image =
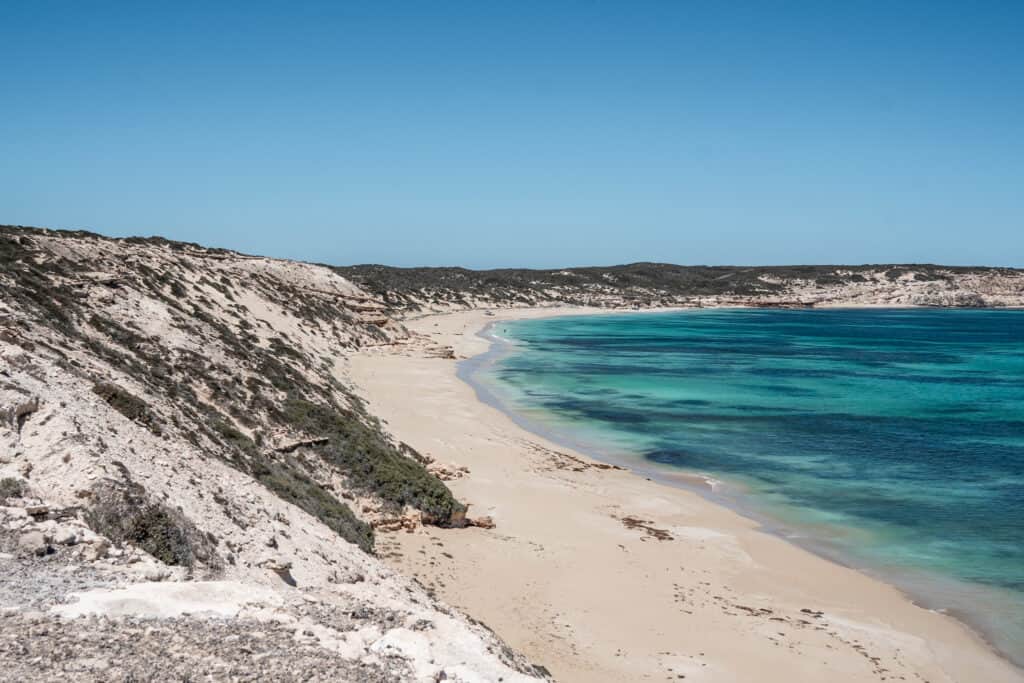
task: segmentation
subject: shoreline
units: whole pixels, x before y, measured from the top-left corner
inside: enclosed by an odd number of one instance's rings
[[[350,361],[352,379],[395,436],[440,461],[469,467],[469,475],[447,482],[459,498],[471,504],[470,516],[491,515],[497,529],[447,530],[424,528],[410,534],[382,535],[382,556],[392,565],[434,587],[439,596],[489,624],[512,645],[552,671],[559,680],[620,680],[667,675],[710,680],[854,680],[922,677],[932,681],[1024,680],[1021,671],[997,654],[981,636],[953,617],[920,607],[897,588],[797,544],[702,491],[627,470],[613,469],[575,448],[532,430],[478,395],[476,385],[464,383],[458,363],[427,354],[429,347],[452,346],[457,358],[479,358],[492,344],[476,334],[487,324],[515,318],[629,312],[575,307],[444,313],[405,321],[419,339],[396,349],[368,349]],[[609,585],[622,595],[607,596]]]
[[[758,524],[760,530],[809,552],[824,560],[869,576],[899,590],[905,598],[923,609],[953,617],[999,656],[1024,673],[1024,664],[996,644],[995,627],[990,628],[975,621],[970,613],[961,606],[941,606],[935,596],[952,587],[970,587],[966,582],[921,569],[904,567],[898,572],[890,572],[847,557],[842,548],[796,522],[781,519],[758,507],[751,494],[741,482],[722,479],[697,471],[645,463],[633,454],[629,457],[618,457],[592,443],[571,439],[569,431],[560,431],[513,410],[485,383],[474,377],[484,363],[496,362],[514,350],[515,343],[490,331],[498,321],[492,321],[482,327],[476,335],[488,341],[490,347],[481,354],[458,361],[457,376],[474,389],[477,399],[505,415],[522,429],[600,462],[624,468],[636,475],[665,486],[681,488],[696,493],[715,505],[723,506]],[[641,313],[667,313],[700,309],[649,309]],[[991,589],[990,601],[998,599],[995,589]],[[607,315],[636,313],[610,311]],[[860,310],[868,307],[849,307],[849,310]],[[924,585],[931,585],[931,591],[925,591]],[[912,307],[900,307],[893,310],[904,310]],[[562,316],[539,316],[548,319]]]

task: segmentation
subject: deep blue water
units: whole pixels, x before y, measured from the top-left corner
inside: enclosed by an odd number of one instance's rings
[[[677,468],[717,477],[741,492],[742,506],[832,556],[892,579],[931,607],[956,610],[1016,661],[1024,660],[1024,311],[928,310],[708,310],[673,313],[570,317],[498,323],[492,333],[511,341],[476,375],[509,411],[594,452],[655,470]]]

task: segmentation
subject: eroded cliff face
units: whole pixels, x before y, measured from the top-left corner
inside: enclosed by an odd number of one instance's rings
[[[348,387],[343,362],[346,351],[365,344],[396,344],[409,334],[372,295],[323,266],[256,257],[160,240],[112,240],[89,234],[0,227],[0,565],[4,575],[0,631],[37,633],[26,642],[0,634],[4,662],[19,680],[73,675],[79,680],[149,680],[172,674],[363,680],[513,680],[543,676],[484,627],[438,603],[419,586],[387,569],[372,555],[375,527],[463,524],[465,508],[426,467],[425,457],[391,439]],[[153,657],[166,659],[167,669],[153,670]]]

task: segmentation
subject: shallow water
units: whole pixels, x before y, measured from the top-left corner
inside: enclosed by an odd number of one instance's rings
[[[1016,662],[1024,664],[1024,311],[956,310],[742,310],[571,317],[496,323],[491,333],[509,342],[492,363],[480,364],[475,376],[507,410],[596,454],[633,463],[642,469],[694,471],[718,478],[743,491],[741,505],[784,533],[834,557],[892,580],[930,607],[956,611]]]

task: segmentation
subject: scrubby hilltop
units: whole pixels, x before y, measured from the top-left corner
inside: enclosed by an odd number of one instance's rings
[[[560,303],[611,308],[647,308],[665,306],[773,306],[804,307],[854,305],[992,307],[1024,305],[1024,271],[1004,268],[938,266],[934,265],[786,266],[749,267],[727,266],[685,266],[657,263],[637,263],[628,265],[547,270],[503,269],[478,271],[459,268],[399,268],[377,265],[337,267],[333,270],[381,298],[392,310],[411,312],[485,306],[540,306]]]
[[[5,673],[21,680],[59,677],[146,680],[172,674],[377,680],[529,678],[542,673],[503,646],[487,629],[437,603],[419,587],[386,569],[373,555],[375,529],[464,524],[465,508],[427,468],[427,459],[389,437],[349,388],[342,361],[347,350],[367,344],[393,344],[409,334],[369,294],[328,268],[155,239],[108,239],[91,233],[0,227],[0,553],[4,581],[0,630],[49,633],[25,642],[0,636]],[[121,627],[103,626],[105,638],[87,638],[97,626],[70,617],[90,614],[119,615]],[[236,617],[226,622],[186,616],[206,609]],[[154,657],[167,658],[169,669],[156,673],[146,664]]]

